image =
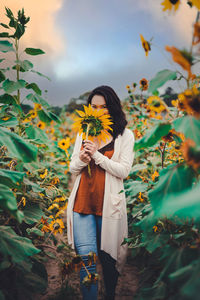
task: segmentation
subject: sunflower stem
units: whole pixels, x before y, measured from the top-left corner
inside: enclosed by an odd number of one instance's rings
[[[88,123],[87,125],[86,138],[87,140],[88,138],[90,126],[92,124]],[[90,164],[88,164],[88,172],[90,178],[91,176],[91,171]]]

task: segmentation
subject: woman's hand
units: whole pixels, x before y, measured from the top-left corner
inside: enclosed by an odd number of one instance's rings
[[[90,160],[91,162],[91,157],[90,156],[86,151],[85,149],[84,149],[80,151],[79,156],[80,160],[88,164],[89,164]]]
[[[98,148],[98,147],[97,143],[95,143],[89,140],[85,140],[84,143],[84,148],[86,152],[87,153],[91,156],[95,153]]]

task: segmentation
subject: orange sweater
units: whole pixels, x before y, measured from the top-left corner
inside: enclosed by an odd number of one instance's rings
[[[89,177],[88,170],[87,166],[83,168],[80,183],[77,192],[74,206],[73,211],[80,213],[87,214],[92,214],[102,216],[103,200],[104,196],[105,176],[105,170],[99,166],[95,164],[94,160],[92,158],[90,162],[91,173],[92,177]],[[109,158],[111,158],[113,154],[114,150],[114,141],[111,142],[98,150],[100,152]],[[83,149],[83,146],[80,148]]]

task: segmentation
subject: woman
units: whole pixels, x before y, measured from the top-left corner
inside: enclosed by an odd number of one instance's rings
[[[70,164],[70,172],[76,175],[74,186],[68,201],[67,216],[67,223],[68,241],[76,251],[76,253],[81,255],[89,272],[96,273],[96,265],[87,266],[87,256],[91,251],[97,254],[102,265],[106,295],[105,299],[114,299],[118,276],[121,272],[126,258],[127,248],[127,244],[121,245],[125,237],[127,237],[127,218],[126,203],[123,182],[130,172],[134,157],[134,136],[131,130],[126,128],[127,122],[119,99],[114,90],[108,86],[101,86],[94,89],[89,96],[88,103],[95,109],[104,109],[104,114],[109,113],[113,121],[111,134],[108,141],[99,143],[95,140],[93,142],[89,140],[82,141],[81,136],[77,136]],[[98,288],[97,283],[92,285],[89,289],[81,283],[81,288],[83,299],[97,299]],[[83,267],[80,272],[80,278],[81,282],[87,274]],[[89,178],[87,165],[90,163],[92,176]]]

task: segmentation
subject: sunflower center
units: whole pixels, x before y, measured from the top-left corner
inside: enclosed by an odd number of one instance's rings
[[[171,4],[175,5],[179,0],[170,0]]]
[[[200,97],[197,96],[196,98],[195,96],[189,104],[192,109],[197,112],[200,112]]]

